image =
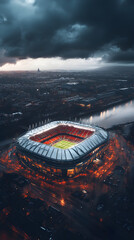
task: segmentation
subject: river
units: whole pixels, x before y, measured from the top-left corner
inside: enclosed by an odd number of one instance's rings
[[[134,121],[134,100],[132,100],[124,104],[118,105],[114,107],[110,108],[105,111],[101,112],[102,113],[97,114],[87,117],[81,118],[81,122],[85,124],[90,124],[97,125],[100,127],[104,127],[102,128],[108,129],[114,126],[121,124],[129,123]]]

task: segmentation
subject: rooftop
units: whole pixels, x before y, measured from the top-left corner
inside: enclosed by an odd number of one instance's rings
[[[65,164],[74,161],[82,161],[82,158],[87,156],[91,152],[98,147],[107,141],[108,137],[108,133],[104,130],[98,127],[86,125],[74,122],[66,121],[55,121],[45,125],[41,127],[36,128],[28,132],[24,135],[18,139],[17,144],[18,149],[22,151],[26,152],[35,156],[41,158],[46,161],[60,163]]]

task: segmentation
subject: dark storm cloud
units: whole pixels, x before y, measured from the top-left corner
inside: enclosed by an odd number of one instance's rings
[[[86,58],[96,56],[104,56],[105,61],[130,62],[134,62],[134,35],[133,31],[134,19],[134,0],[54,0],[0,0],[0,47],[1,51],[4,51],[4,58],[1,54],[1,58],[6,60],[0,60],[0,65],[5,61],[10,61],[10,56],[14,59],[18,59],[30,57],[34,58],[43,57],[54,57],[59,56],[65,58]]]

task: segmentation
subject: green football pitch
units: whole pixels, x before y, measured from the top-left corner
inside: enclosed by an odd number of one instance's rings
[[[54,147],[62,149],[67,149],[75,145],[76,143],[65,140],[62,140],[53,145]]]

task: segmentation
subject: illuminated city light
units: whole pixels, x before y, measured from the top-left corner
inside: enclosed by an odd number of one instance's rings
[[[60,201],[61,206],[65,206],[65,200],[62,198]]]

